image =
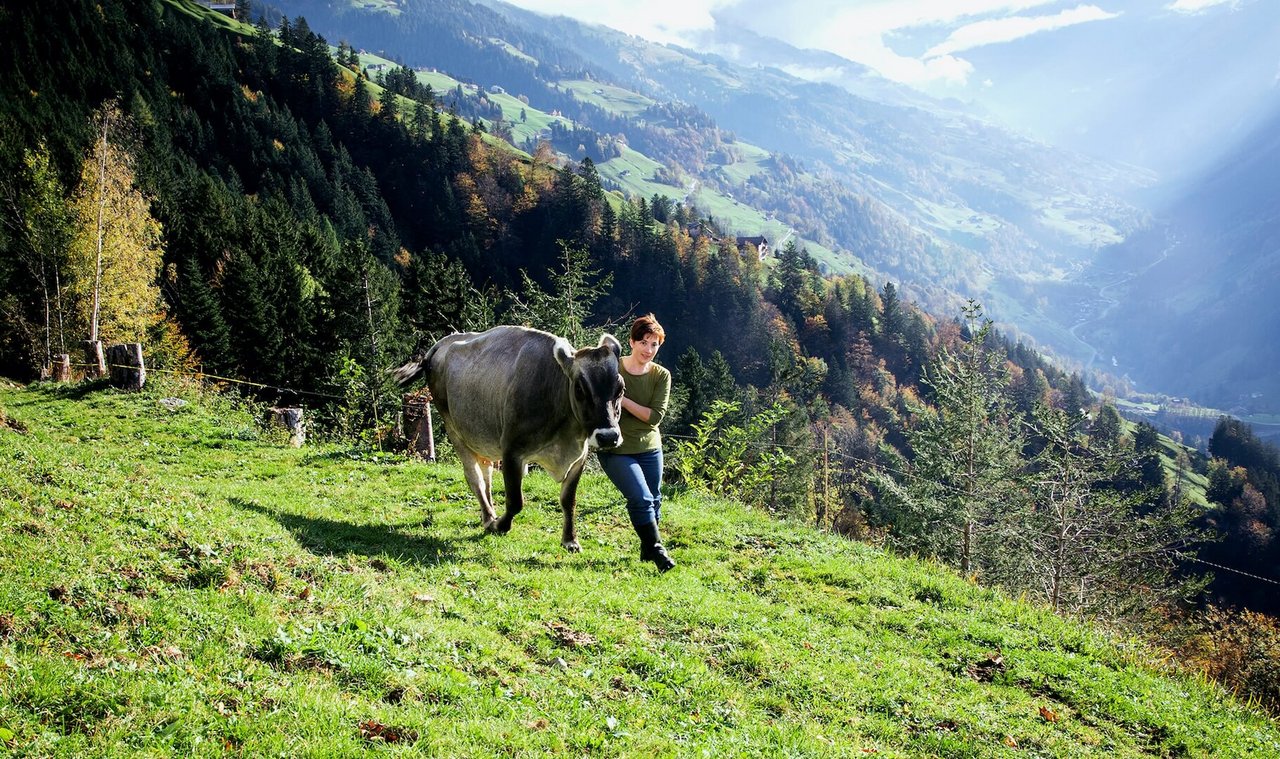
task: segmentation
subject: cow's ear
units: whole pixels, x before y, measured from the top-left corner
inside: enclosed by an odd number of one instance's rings
[[[575,351],[568,341],[562,338],[558,338],[555,342],[553,350],[556,359],[565,375],[572,378],[572,368],[575,355]]]
[[[622,347],[619,341],[612,335],[608,333],[604,333],[601,337],[598,347],[602,347],[606,346],[610,348],[617,358],[621,358]]]

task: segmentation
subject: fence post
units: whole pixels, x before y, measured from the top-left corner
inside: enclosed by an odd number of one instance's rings
[[[298,407],[287,407],[283,408],[271,408],[269,412],[271,421],[290,430],[290,446],[295,447],[301,447],[305,442],[305,429],[303,409]]]
[[[71,376],[71,363],[69,354],[59,354],[54,357],[52,368],[52,378],[54,382],[66,382],[70,380]]]
[[[432,416],[430,407],[431,395],[425,388],[419,393],[407,393],[402,396],[402,417],[403,431],[408,443],[410,453],[432,462],[436,460],[433,432]]]
[[[101,341],[92,340],[83,342],[85,362],[88,366],[86,370],[86,376],[89,378],[97,378],[106,375],[106,367],[103,352],[103,347]]]
[[[111,383],[115,386],[127,390],[140,390],[145,383],[146,376],[141,343],[114,344],[108,348],[106,353],[110,370]]]

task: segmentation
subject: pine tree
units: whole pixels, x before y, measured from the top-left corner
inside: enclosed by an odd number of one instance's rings
[[[896,505],[892,511],[895,540],[912,550],[953,563],[964,574],[993,568],[999,551],[1000,529],[1017,499],[1017,475],[1021,465],[1022,438],[1019,428],[1011,422],[1005,391],[1008,381],[1002,354],[988,345],[992,322],[983,319],[981,307],[971,300],[963,312],[971,338],[956,351],[942,350],[922,381],[932,390],[937,411],[923,414],[918,425],[908,434],[915,457],[910,477],[898,483],[883,475],[874,475]]]
[[[511,318],[518,323],[544,330],[566,338],[576,347],[591,342],[586,324],[591,315],[594,304],[607,293],[612,281],[612,274],[600,277],[600,271],[590,268],[589,254],[585,248],[560,239],[558,243],[561,250],[560,266],[549,292],[538,285],[525,270],[521,270],[522,286],[511,311]]]
[[[1097,413],[1090,427],[1090,437],[1096,447],[1113,447],[1119,445],[1122,436],[1123,422],[1116,408],[1111,403],[1104,403]]]

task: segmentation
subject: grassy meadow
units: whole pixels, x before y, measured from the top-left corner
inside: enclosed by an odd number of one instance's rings
[[[508,537],[485,536],[459,467],[315,440],[299,450],[260,423],[260,412],[192,386],[160,381],[133,395],[97,384],[0,386],[0,727],[0,753],[16,756],[345,756],[375,753],[439,756],[790,756],[987,757],[1274,756],[1280,753],[1280,726],[1198,678],[1169,674],[1153,652],[965,581],[948,571],[700,495],[671,494],[664,510],[664,536],[680,566],[663,576],[639,560],[621,500],[600,474],[587,474],[580,492],[580,555],[561,550],[555,484],[542,472],[526,481],[530,504]]]

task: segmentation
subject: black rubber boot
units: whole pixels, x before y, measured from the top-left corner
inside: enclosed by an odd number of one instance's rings
[[[666,572],[676,566],[676,562],[672,559],[660,541],[657,522],[651,522],[644,525],[633,526],[640,540],[642,561],[652,561],[660,573]]]

